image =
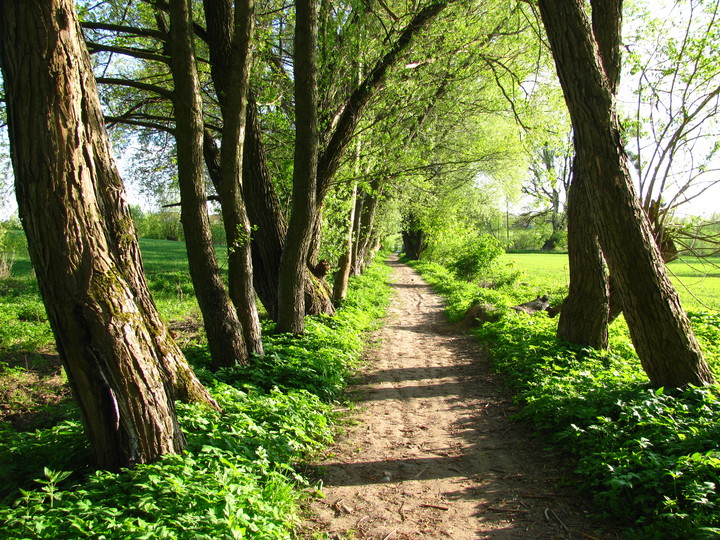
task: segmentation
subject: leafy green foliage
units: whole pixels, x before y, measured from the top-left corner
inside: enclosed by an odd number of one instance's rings
[[[90,450],[75,408],[68,407],[59,423],[48,428],[20,433],[7,423],[0,423],[0,521],[3,525],[3,538],[117,538],[150,539],[287,538],[298,517],[298,499],[311,487],[299,471],[303,462],[333,441],[333,407],[363,349],[362,333],[371,328],[383,314],[389,299],[388,268],[377,265],[351,280],[348,298],[335,317],[309,318],[302,340],[280,335],[268,335],[265,358],[256,358],[249,366],[212,375],[201,367],[196,368],[223,409],[221,413],[195,405],[178,404],[178,417],[188,442],[186,453],[117,473],[90,470]],[[160,248],[177,244],[161,242],[151,245],[149,267],[157,272],[150,277],[160,297],[177,298],[176,284],[185,288],[184,269],[172,264],[172,253],[162,260]],[[208,353],[196,343],[194,358],[201,361]]]
[[[510,295],[505,291],[486,287],[482,287],[477,284],[457,279],[451,271],[437,263],[422,261],[409,263],[422,274],[425,280],[440,294],[446,299],[446,310],[451,321],[455,322],[461,320],[472,304],[491,304],[500,308],[506,308],[514,304]],[[503,269],[500,269],[500,273],[495,275],[502,275]],[[489,274],[486,278],[493,279]]]
[[[480,236],[466,238],[466,240],[454,255],[447,266],[452,270],[459,279],[468,281],[479,279],[482,274],[487,272],[491,266],[504,252],[498,240],[490,235],[478,235]]]
[[[555,338],[556,321],[541,313],[529,315],[511,310],[501,310],[502,316],[495,322],[485,323],[477,332],[478,337],[489,347],[495,366],[523,405],[518,417],[546,433],[558,447],[574,456],[578,476],[586,491],[594,493],[599,509],[628,526],[628,534],[641,538],[714,538],[720,529],[720,496],[716,493],[720,480],[720,452],[716,449],[720,431],[720,384],[673,393],[651,389],[629,340],[627,327],[621,319],[611,326],[611,351],[603,352],[573,347]],[[435,265],[419,264],[415,266],[447,299],[451,316],[481,296],[485,303],[491,300],[474,286],[454,280],[451,273]],[[720,316],[715,312],[690,312],[689,316],[709,362],[715,367],[720,359]],[[500,306],[508,305],[507,295]]]

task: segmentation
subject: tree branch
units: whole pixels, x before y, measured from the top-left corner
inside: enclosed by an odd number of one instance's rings
[[[82,28],[93,30],[102,30],[119,33],[133,34],[137,36],[150,37],[157,39],[161,41],[165,41],[166,37],[163,33],[155,29],[143,28],[121,25],[87,21],[81,23]]]
[[[96,78],[97,83],[128,87],[137,89],[156,94],[167,99],[172,99],[173,95],[172,91],[166,88],[129,79],[104,77]]]
[[[330,181],[340,165],[342,154],[350,140],[359,121],[362,111],[379,87],[389,68],[393,66],[402,52],[408,48],[416,34],[422,28],[443,9],[447,6],[449,0],[441,0],[427,6],[419,12],[415,16],[403,31],[389,51],[379,60],[371,71],[341,107],[343,111],[325,149],[320,155],[318,165],[318,196],[321,201],[329,187]]]
[[[147,120],[142,120],[135,118],[120,116],[105,115],[104,117],[106,124],[110,127],[120,124],[142,127],[168,133],[174,135],[174,130],[172,127]]]
[[[94,42],[86,41],[87,46],[91,54],[99,52],[108,52],[121,54],[136,58],[160,62],[168,65],[170,61],[169,57],[148,50],[100,44]]]

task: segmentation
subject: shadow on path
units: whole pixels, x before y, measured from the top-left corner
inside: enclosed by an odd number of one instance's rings
[[[331,538],[346,538],[349,530],[357,538],[451,538],[456,540],[479,538],[570,538],[573,531],[586,538],[611,538],[593,531],[597,524],[588,519],[584,497],[574,493],[564,494],[555,489],[559,478],[566,472],[559,457],[545,452],[524,428],[507,420],[517,410],[492,375],[488,360],[470,336],[454,334],[443,313],[441,302],[410,268],[395,261],[393,265],[396,294],[387,325],[376,333],[380,346],[368,352],[368,363],[362,374],[361,384],[350,390],[361,413],[334,453],[317,466],[327,499],[314,503],[315,527],[327,532]]]

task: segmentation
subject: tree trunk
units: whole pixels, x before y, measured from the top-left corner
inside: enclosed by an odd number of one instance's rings
[[[351,275],[359,275],[361,271],[358,265],[359,248],[361,241],[360,227],[361,217],[365,200],[363,193],[357,192],[356,194],[354,210],[354,218],[352,227],[354,236],[354,240],[352,248],[351,271]]]
[[[245,158],[243,162],[243,191],[250,221],[254,229],[252,247],[255,289],[271,319],[277,321],[278,311],[278,295],[280,262],[287,232],[287,224],[281,209],[280,201],[274,188],[265,153],[255,101],[250,97],[248,102],[245,147]]]
[[[256,106],[251,96],[248,100],[242,187],[246,206],[252,229],[252,237],[251,248],[255,291],[263,304],[271,319],[277,321],[279,274],[279,266],[287,232],[287,225],[270,175],[261,135]],[[316,286],[310,271],[306,268],[305,293],[306,304],[305,309],[307,315],[334,314],[334,308],[326,287]],[[206,134],[205,139],[205,158],[212,179],[218,191],[220,183],[220,154],[212,137]]]
[[[674,387],[712,382],[713,378],[668,276],[646,216],[637,199],[627,167],[627,157],[623,148],[611,88],[602,66],[598,50],[582,0],[540,0],[539,5],[572,121],[580,174],[586,176],[586,193],[610,270],[617,280],[622,292],[623,304],[633,343],[651,383],[656,386]]]
[[[422,253],[426,248],[425,233],[419,229],[415,229],[409,230],[402,231],[403,245],[403,249],[409,260],[419,260]]]
[[[184,228],[190,273],[202,315],[214,369],[248,361],[248,352],[243,337],[242,328],[222,281],[214,250],[207,212],[203,155],[203,137],[204,133],[202,104],[194,51],[190,2],[186,0],[170,0],[170,27],[168,45],[171,52],[170,66],[175,87],[173,96],[175,108],[178,174],[181,196],[181,220]]]
[[[277,331],[300,334],[304,331],[306,272],[307,268],[306,262],[317,211],[317,171],[319,143],[317,97],[317,8],[315,0],[297,0],[294,46],[294,81],[296,129],[293,180],[293,201],[287,236],[280,263]]]
[[[234,14],[229,0],[204,0],[210,48],[213,53],[212,74],[221,108],[223,123],[218,189],[227,241],[228,255],[229,293],[241,323],[248,352],[263,355],[261,331],[253,285],[253,271],[251,249],[251,229],[241,187],[251,49],[254,21],[254,0],[244,0],[236,3]],[[228,44],[227,26],[231,35]],[[228,25],[228,19],[235,24]]]
[[[608,345],[608,323],[615,319],[609,313],[611,306],[604,260],[593,221],[590,216],[591,208],[583,183],[589,181],[578,172],[589,167],[578,164],[577,160],[587,153],[578,153],[573,167],[574,173],[572,184],[568,191],[567,213],[568,229],[568,247],[570,274],[569,294],[563,303],[557,334],[561,338],[573,343],[598,349],[606,349]],[[613,95],[618,87],[621,70],[621,57],[620,53],[622,0],[592,0],[592,24],[593,34],[597,42],[604,72]]]
[[[370,192],[364,194],[364,199],[360,219],[358,235],[358,244],[356,262],[356,273],[363,273],[370,263],[372,258],[373,237],[375,216],[381,192],[380,180],[375,179],[370,182]]]
[[[348,284],[351,271],[353,247],[353,226],[355,219],[355,202],[357,194],[357,182],[354,181],[350,199],[352,203],[348,219],[348,231],[343,252],[338,263],[339,268],[335,277],[333,292],[333,301],[337,303],[345,300],[347,295]]]
[[[583,183],[588,180],[576,174],[568,191],[567,207],[569,268],[570,272],[569,293],[562,305],[557,332],[558,337],[572,343],[597,349],[606,349],[608,345],[608,288],[603,258],[597,238],[594,222],[588,218],[589,204]]]
[[[9,132],[18,204],[40,290],[71,387],[79,405],[98,466],[113,470],[154,460],[167,453],[181,452],[185,445],[174,411],[173,383],[187,397],[213,402],[194,376],[160,320],[145,283],[135,233],[123,189],[111,154],[89,57],[84,43],[72,0],[8,0],[0,3],[0,52],[7,103]]]

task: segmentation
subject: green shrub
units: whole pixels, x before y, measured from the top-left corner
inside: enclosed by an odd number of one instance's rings
[[[478,279],[491,268],[492,264],[505,252],[497,239],[489,235],[478,235],[480,236],[470,238],[464,243],[447,264],[447,266],[458,278],[466,281],[470,281]]]

